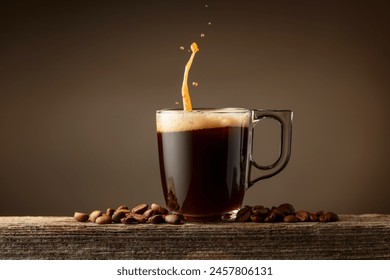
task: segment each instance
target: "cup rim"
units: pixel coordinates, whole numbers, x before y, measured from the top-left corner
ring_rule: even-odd
[[[157,114],[166,113],[193,113],[191,114],[201,113],[247,113],[251,111],[252,110],[244,108],[236,107],[228,107],[224,108],[193,108],[192,111],[186,111],[181,108],[170,108],[160,109],[156,111]]]

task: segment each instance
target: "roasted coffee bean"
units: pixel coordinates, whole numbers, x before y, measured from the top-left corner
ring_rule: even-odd
[[[129,211],[125,209],[120,209],[122,210],[117,210],[113,213],[112,217],[112,221],[115,223],[120,223],[122,218],[124,218]]]
[[[252,211],[257,209],[261,209],[266,208],[262,205],[256,205],[252,207],[248,206],[244,206],[247,207],[249,207]]]
[[[135,222],[137,221],[133,218],[135,217],[129,216],[127,216],[120,219],[120,221],[121,223],[126,224],[130,224]]]
[[[251,209],[248,207],[244,207],[239,210],[236,215],[236,221],[239,222],[245,222],[249,220],[251,215]]]
[[[265,217],[266,216],[270,213],[270,209],[262,206],[254,206],[252,209],[252,214],[254,215],[261,216]]]
[[[279,205],[278,209],[279,208],[283,210],[283,211],[286,215],[295,213],[295,209],[294,206],[288,203],[286,203]]]
[[[148,204],[142,204],[135,206],[131,211],[132,213],[139,214],[143,214],[148,208]]]
[[[184,215],[179,213],[173,213],[178,216],[182,222],[185,221],[186,221],[186,219]]]
[[[95,223],[100,224],[110,224],[111,222],[111,217],[109,215],[105,214],[102,215],[96,218]]]
[[[299,220],[299,221],[303,222],[307,222],[310,221],[310,213],[306,211],[302,210],[300,210],[296,212],[295,215]]]
[[[92,212],[89,216],[89,221],[94,222],[95,222],[96,219],[102,215],[102,212],[100,210],[96,210]]]
[[[75,212],[74,215],[75,220],[77,220],[79,222],[85,222],[89,219],[89,215],[85,213],[77,212]]]
[[[322,211],[311,212],[314,214],[318,216],[318,217],[324,214],[324,211],[320,210]]]
[[[155,213],[159,214],[163,214],[164,215],[168,213],[168,210],[165,208],[157,204],[153,203],[151,205],[151,209],[155,211]]]
[[[318,222],[329,222],[325,216],[324,214],[322,215],[320,215],[318,220],[320,221]]]
[[[116,211],[121,210],[129,210],[128,206],[126,205],[120,205],[116,210]]]
[[[149,209],[147,210],[142,214],[147,218],[147,219],[154,215],[155,211],[153,209]]]
[[[264,217],[259,215],[251,215],[250,217],[251,221],[257,223],[264,222]]]
[[[283,220],[284,222],[291,223],[295,223],[300,221],[297,216],[291,214],[286,216],[285,216]]]
[[[164,222],[164,216],[160,214],[156,214],[158,215],[154,215],[150,217],[149,216],[148,222],[153,223],[151,224],[156,224]]]
[[[139,214],[132,213],[126,216],[127,217],[132,217],[136,222],[141,223],[145,223],[147,219],[146,219],[144,215],[140,214]]]
[[[319,216],[315,213],[310,213],[310,221],[313,222],[317,222],[319,220]]]
[[[311,212],[310,215],[310,221],[314,222],[318,222],[319,221],[319,217],[324,214],[324,211],[320,210],[322,211]]]
[[[328,216],[328,217],[331,222],[336,221],[339,219],[338,215],[332,212],[328,212],[324,215]]]
[[[264,219],[265,224],[266,223],[272,223],[276,221],[276,214],[272,212]]]
[[[115,211],[116,210],[112,208],[108,208],[106,211],[106,214],[110,216],[112,216]]]
[[[338,219],[338,218],[337,214],[336,214],[332,212],[328,212],[324,214],[319,217],[319,221],[322,222],[330,222],[337,221]]]
[[[166,215],[164,219],[166,223],[173,224],[180,224],[181,222],[181,220],[179,216],[175,214],[168,214],[170,215]]]
[[[275,221],[283,221],[283,219],[285,215],[282,209],[281,209],[277,207],[274,207],[271,209],[272,213],[276,214],[275,215]]]

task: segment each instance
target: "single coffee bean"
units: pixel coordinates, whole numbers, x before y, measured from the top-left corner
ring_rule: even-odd
[[[139,214],[143,214],[148,208],[148,204],[142,204],[135,206],[131,211],[132,213]]]
[[[272,212],[264,219],[265,224],[266,223],[272,223],[276,221],[276,214]]]
[[[329,219],[331,222],[336,221],[339,219],[338,215],[332,212],[328,212],[324,215],[326,215],[330,218]]]
[[[75,220],[77,220],[79,222],[85,222],[89,219],[89,215],[85,213],[77,212],[75,212],[74,215]]]
[[[181,221],[186,221],[186,219],[184,215],[179,213],[173,213],[176,215],[180,218]],[[173,214],[172,212],[171,214]]]
[[[116,210],[112,208],[108,208],[106,211],[106,214],[110,216],[112,216],[115,211]]]
[[[295,209],[294,206],[288,203],[284,203],[280,205],[279,204],[279,208],[283,209],[283,210],[286,215],[295,213]]]
[[[328,222],[328,221],[325,216],[324,214],[323,214],[319,216],[319,222]]]
[[[302,210],[300,210],[296,212],[295,215],[299,220],[299,221],[304,222],[308,222],[310,219],[310,213],[306,211]]]
[[[89,216],[89,221],[94,222],[95,222],[96,219],[102,215],[102,212],[100,210],[96,210],[92,212]]]
[[[145,223],[147,219],[146,219],[144,215],[140,214],[131,213],[131,214],[126,215],[126,217],[132,217],[136,222],[141,223]]]
[[[283,219],[285,215],[282,209],[281,209],[277,207],[272,207],[271,211],[275,214],[275,221],[283,221]]]
[[[115,223],[120,223],[122,218],[124,218],[129,211],[125,209],[120,209],[122,210],[117,210],[113,213],[112,217],[112,221]]]
[[[283,220],[285,221],[283,222],[291,223],[295,223],[300,221],[297,216],[291,214],[286,216],[285,216]]]
[[[271,210],[268,208],[264,207],[262,208],[253,208],[252,211],[253,215],[261,216],[265,218],[270,212]]]
[[[338,218],[337,214],[336,214],[332,212],[328,212],[324,214],[319,217],[319,221],[322,222],[330,222],[337,221],[338,219]]]
[[[148,219],[155,214],[155,211],[153,209],[149,209],[147,210],[142,214],[144,215],[146,219]]]
[[[266,208],[262,205],[256,205],[252,207],[248,207],[252,210],[261,209]],[[246,205],[245,207],[247,207]]]
[[[155,213],[159,214],[163,214],[164,215],[168,213],[168,210],[165,208],[157,204],[153,203],[151,205],[151,209],[155,211]]]
[[[267,208],[269,207],[265,207],[261,209],[257,209],[253,211],[253,215],[255,215],[265,217],[269,215],[270,212],[271,214],[271,209]]]
[[[100,224],[110,224],[111,222],[111,217],[109,215],[105,214],[102,215],[96,218],[95,223]]]
[[[251,215],[250,217],[251,221],[257,223],[264,222],[264,217],[259,215]]]
[[[181,222],[181,220],[179,216],[175,214],[168,214],[170,215],[166,215],[164,219],[166,223],[173,224],[180,224]]]
[[[149,216],[148,222],[152,223],[153,224],[158,224],[164,222],[164,218],[163,215],[159,214],[155,215],[154,215],[150,217]]]
[[[117,210],[129,210],[128,206],[126,205],[121,205],[115,210],[119,211]]]
[[[129,216],[127,216],[120,219],[120,221],[121,223],[126,224],[130,224],[135,222],[137,221],[133,218],[135,217]]]
[[[317,222],[319,220],[319,216],[315,213],[310,213],[310,217],[309,215],[310,219],[310,221],[313,222]]]
[[[247,207],[244,207],[239,210],[236,215],[236,221],[239,222],[245,222],[249,220],[251,215],[251,209]]]

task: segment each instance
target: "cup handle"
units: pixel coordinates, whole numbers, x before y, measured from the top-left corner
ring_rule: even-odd
[[[252,129],[250,138],[253,144],[253,133],[254,127],[258,124],[261,119],[266,118],[271,118],[277,121],[281,126],[281,141],[278,159],[272,164],[268,165],[260,165],[256,163],[252,156],[252,149],[251,147],[250,161],[248,187],[252,186],[252,185],[260,180],[268,178],[273,176],[282,171],[287,164],[289,160],[291,152],[292,126],[293,111],[288,110],[252,110]],[[252,166],[256,167],[260,171],[260,176],[252,180],[251,179],[251,174]]]

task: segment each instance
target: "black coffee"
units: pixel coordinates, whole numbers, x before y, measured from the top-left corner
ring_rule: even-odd
[[[222,127],[191,130],[163,132],[157,132],[162,185],[167,206],[173,211],[183,214],[190,220],[199,220],[212,219],[225,213],[240,208],[245,190],[246,166],[248,158],[248,128],[244,126],[228,126]]]

